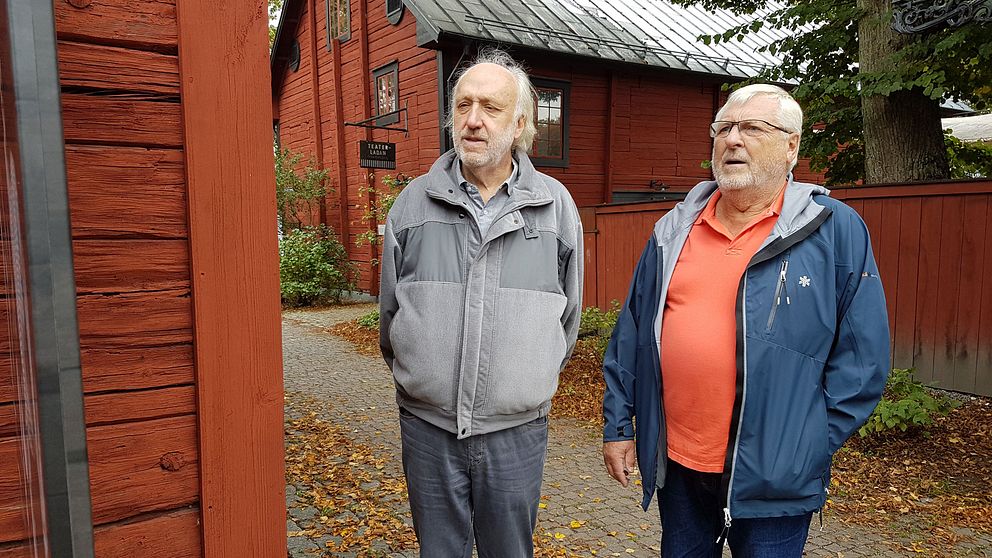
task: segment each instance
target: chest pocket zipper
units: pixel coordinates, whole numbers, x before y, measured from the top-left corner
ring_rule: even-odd
[[[787,305],[791,305],[791,300],[788,294],[787,283],[787,272],[789,264],[789,259],[783,259],[778,278],[766,327],[766,333],[771,331],[777,314],[778,308],[781,305],[783,296]]]

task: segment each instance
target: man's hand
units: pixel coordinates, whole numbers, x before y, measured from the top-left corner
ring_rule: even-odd
[[[632,439],[623,441],[611,442],[604,442],[603,447],[603,453],[604,459],[608,473],[624,487],[628,486],[630,472],[634,469],[636,463],[635,448],[635,443]]]

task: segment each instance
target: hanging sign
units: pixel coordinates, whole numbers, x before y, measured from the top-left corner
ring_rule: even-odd
[[[944,25],[951,27],[958,27],[970,22],[985,23],[992,21],[992,0],[893,0],[893,20],[892,27],[895,31],[908,34],[921,32]]]
[[[360,150],[360,165],[362,168],[383,169],[389,169],[391,170],[396,168],[396,157],[395,144],[390,142],[380,142],[360,140],[359,144]]]

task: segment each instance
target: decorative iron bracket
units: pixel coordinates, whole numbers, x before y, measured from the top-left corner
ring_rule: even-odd
[[[409,136],[408,111],[408,101],[407,106],[385,113],[373,116],[367,119],[356,122],[344,122],[345,126],[361,127],[363,128],[387,130],[403,132],[407,138]],[[375,124],[375,121],[387,117],[401,113],[403,114],[404,127],[400,128]]]
[[[971,22],[982,23],[992,22],[992,0],[893,0],[893,19],[892,28],[897,32],[907,34],[922,32],[945,24],[950,27],[958,27]]]

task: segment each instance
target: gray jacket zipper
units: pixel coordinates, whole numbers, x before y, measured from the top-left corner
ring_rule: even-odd
[[[778,308],[782,301],[783,290],[784,292],[786,304],[791,304],[791,300],[788,294],[787,285],[787,273],[789,261],[786,257],[782,262],[778,280],[773,298],[772,305],[766,327],[766,332],[771,331],[774,321],[776,317]]]

